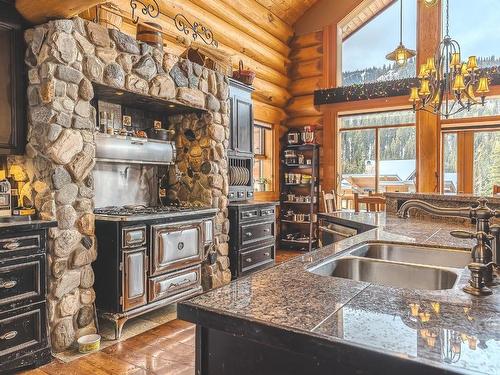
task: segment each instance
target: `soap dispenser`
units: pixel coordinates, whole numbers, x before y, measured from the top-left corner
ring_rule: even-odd
[[[11,186],[8,180],[7,180],[5,171],[0,170],[0,217],[11,216]]]

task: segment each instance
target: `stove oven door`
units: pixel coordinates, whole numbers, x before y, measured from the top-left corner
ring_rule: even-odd
[[[146,253],[146,248],[140,248],[138,249],[122,251],[123,272],[122,277],[122,286],[123,296],[121,302],[124,312],[144,305],[147,303],[147,282],[148,260]]]
[[[172,224],[153,225],[151,233],[152,237],[152,245],[151,276],[156,276],[168,272],[186,267],[198,263],[202,260],[203,252],[204,234],[203,230],[204,224],[198,220],[197,222],[187,222]]]

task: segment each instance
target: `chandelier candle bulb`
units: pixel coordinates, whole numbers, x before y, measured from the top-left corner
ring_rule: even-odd
[[[427,57],[426,63],[425,65],[427,69],[426,70],[428,74],[431,74],[436,72],[435,61],[433,57],[429,57],[428,59]]]
[[[468,59],[467,66],[467,70],[470,72],[475,71],[478,69],[478,65],[477,58],[476,56],[470,56]]]
[[[474,91],[474,87],[471,85],[469,85],[467,89],[467,94],[469,98],[470,99],[474,101],[476,101],[476,99]]]
[[[435,105],[438,105],[440,102],[440,91],[438,90],[435,95],[433,101],[432,99],[432,103]]]
[[[475,91],[479,94],[484,94],[489,92],[489,85],[488,78],[486,77],[481,77],[479,80],[478,89]]]
[[[421,96],[426,96],[430,94],[430,92],[429,81],[425,79],[423,80],[422,80],[420,89],[419,94]]]
[[[456,91],[461,91],[465,89],[464,77],[460,74],[459,74],[457,75],[456,76],[453,85],[453,90]]]
[[[450,66],[457,69],[461,67],[462,64],[461,61],[460,53],[458,52],[456,52],[452,54],[451,63],[450,61]]]
[[[420,99],[418,91],[418,87],[413,87],[411,88],[410,97],[409,101],[416,102],[420,100]]]
[[[461,69],[461,74],[465,77],[469,76],[468,64],[467,63],[463,63]]]
[[[428,75],[428,69],[426,64],[422,64],[420,67],[420,69],[419,73],[418,78],[426,78]]]

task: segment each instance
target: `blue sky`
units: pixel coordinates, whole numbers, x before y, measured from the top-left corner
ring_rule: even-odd
[[[460,43],[463,59],[472,54],[479,56],[489,56],[493,55],[500,56],[500,0],[450,0],[450,35]],[[389,62],[384,58],[386,54],[394,49],[399,43],[399,9],[400,5],[398,1],[348,39],[344,44],[342,53],[343,71],[351,71],[373,66],[381,66]],[[403,0],[403,42],[407,48],[416,49],[416,0]]]

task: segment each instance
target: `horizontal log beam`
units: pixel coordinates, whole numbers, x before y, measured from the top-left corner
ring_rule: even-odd
[[[70,18],[98,4],[106,2],[108,0],[68,0],[64,1],[58,0],[16,0],[16,7],[20,14],[29,22],[35,24],[40,24],[46,22],[51,19],[58,18]]]
[[[286,109],[287,113],[291,116],[295,117],[312,116],[317,116],[321,114],[320,109],[314,105],[314,95],[307,95],[303,96],[295,97],[291,99]]]
[[[309,95],[314,93],[314,91],[320,89],[322,84],[323,76],[312,77],[308,78],[300,79],[293,81],[290,86],[290,92],[292,96],[296,96]]]
[[[323,46],[321,43],[320,45],[312,46],[293,50],[290,55],[290,59],[295,63],[321,58],[323,54]]]
[[[265,30],[279,39],[284,43],[288,44],[293,34],[293,30],[291,26],[286,23],[276,16],[266,8],[257,3],[255,0],[219,0],[228,7],[232,7],[249,20],[257,24]]]
[[[294,50],[312,46],[322,44],[323,40],[323,32],[322,30],[320,31],[314,32],[298,36],[294,36],[290,44],[290,47]]]
[[[288,56],[290,52],[289,46],[265,30],[253,21],[246,18],[234,8],[225,4],[221,1],[217,0],[212,0],[208,1],[204,0],[189,0],[193,3],[235,27],[246,34],[265,44],[271,48],[284,56]]]
[[[323,61],[322,57],[317,59],[293,64],[290,72],[290,76],[292,80],[296,80],[304,78],[308,78],[324,74],[323,73]]]
[[[305,116],[303,117],[292,117],[288,118],[286,122],[286,126],[290,128],[295,128],[307,126],[313,126],[318,128],[322,128],[323,126],[323,116]]]
[[[267,104],[258,100],[254,98],[253,102],[254,118],[257,121],[272,124],[277,124],[283,122],[287,118],[286,114],[284,110],[278,107]]]
[[[199,20],[207,27],[211,29],[215,37],[219,42],[264,64],[282,73],[286,73],[287,67],[290,62],[287,58],[278,52],[242,32],[235,27],[229,24],[210,13],[187,0],[164,0],[159,3],[160,12],[166,16],[172,18],[181,13],[192,21]],[[124,1],[128,4],[128,0],[119,0],[121,4]]]
[[[274,106],[283,107],[287,104],[291,97],[287,90],[266,81],[256,78],[254,81],[253,85],[255,89],[254,96],[263,102]]]

